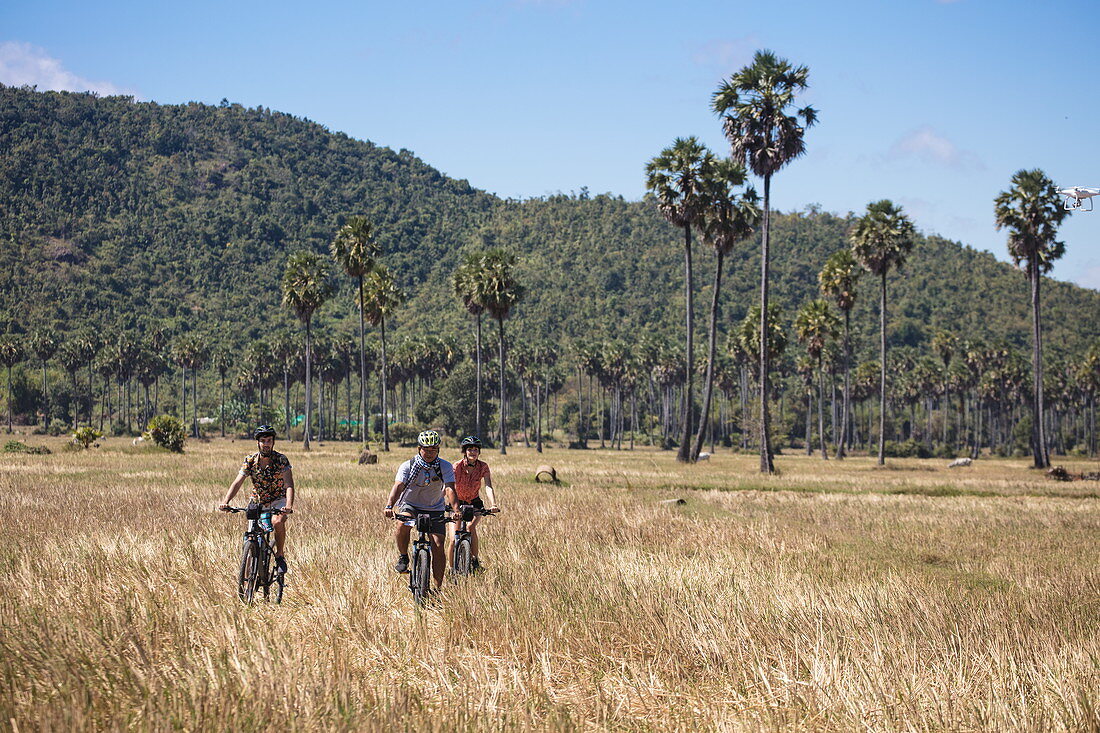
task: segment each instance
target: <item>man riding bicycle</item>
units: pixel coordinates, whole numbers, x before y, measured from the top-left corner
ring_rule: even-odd
[[[491,482],[491,473],[488,465],[479,459],[482,446],[480,439],[475,436],[468,436],[461,441],[462,458],[455,466],[455,490],[459,505],[471,505],[476,509],[484,509],[485,505],[479,494],[484,483],[485,496],[489,503],[489,511],[494,513],[499,512]],[[467,526],[471,536],[471,551],[470,564],[471,570],[477,570],[480,566],[478,555],[478,539],[477,526],[482,516],[476,516]]]
[[[433,574],[437,588],[442,587],[446,566],[444,547],[446,521],[444,515],[447,506],[458,513],[458,505],[454,490],[455,476],[452,464],[438,457],[442,437],[434,430],[425,430],[417,437],[418,455],[400,465],[383,513],[390,520],[397,514],[414,518],[402,521],[396,528],[395,540],[399,554],[395,569],[399,573],[408,572],[410,535],[417,514],[427,514],[432,517],[430,536],[432,551]]]
[[[286,536],[286,516],[291,513],[294,500],[294,485],[291,464],[286,456],[274,450],[275,430],[269,425],[260,425],[254,432],[258,450],[245,458],[237,476],[231,484],[223,501],[217,509],[228,512],[230,503],[247,478],[251,478],[253,487],[249,503],[259,505],[264,512],[279,509],[283,512],[272,517],[276,546],[276,564],[279,572],[287,573],[287,565],[284,555]]]

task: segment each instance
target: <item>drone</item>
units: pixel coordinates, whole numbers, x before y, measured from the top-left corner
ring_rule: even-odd
[[[1058,190],[1058,194],[1065,197],[1064,208],[1069,211],[1093,211],[1094,205],[1092,198],[1100,194],[1100,188],[1089,188],[1077,186]],[[1088,202],[1087,208],[1083,208],[1083,203]]]

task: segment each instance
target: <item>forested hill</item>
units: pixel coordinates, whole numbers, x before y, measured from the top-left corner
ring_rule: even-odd
[[[464,327],[465,314],[452,294],[450,275],[464,249],[494,243],[514,248],[528,293],[513,315],[515,331],[548,337],[633,335],[643,328],[674,336],[682,326],[683,236],[660,218],[652,204],[606,195],[561,195],[522,202],[503,200],[444,176],[405,150],[394,152],[289,115],[232,104],[172,106],[84,94],[43,92],[0,86],[0,312],[7,330],[27,331],[40,326],[126,328],[154,320],[176,331],[203,330],[220,340],[240,342],[291,317],[280,305],[280,279],[288,252],[302,248],[326,252],[336,230],[350,214],[366,214],[374,222],[386,262],[410,297],[392,323],[399,334],[430,325],[443,334]],[[1029,294],[1021,273],[985,254],[935,237],[921,238],[904,272],[890,278],[892,341],[921,347],[938,327],[969,336],[1028,344]],[[844,246],[850,220],[809,210],[776,217],[774,247],[775,298],[790,318],[805,299],[817,296],[817,273],[830,253]],[[1044,294],[1049,353],[1081,353],[1100,333],[1100,293],[1048,280]],[[759,268],[757,244],[746,243],[731,257],[725,279],[721,327],[728,331],[755,299]],[[865,278],[853,322],[871,348],[877,284]],[[700,245],[696,261],[697,311],[703,315],[708,305],[714,258]],[[345,277],[341,295],[318,313],[321,325],[352,318],[351,284]]]

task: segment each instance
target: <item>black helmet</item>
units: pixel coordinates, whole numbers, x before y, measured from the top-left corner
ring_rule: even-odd
[[[482,448],[482,441],[476,436],[471,436],[464,437],[460,444],[460,449],[464,452],[466,448],[471,446],[479,448]]]
[[[257,440],[264,437],[276,437],[276,431],[270,425],[260,425],[254,430],[253,437]]]

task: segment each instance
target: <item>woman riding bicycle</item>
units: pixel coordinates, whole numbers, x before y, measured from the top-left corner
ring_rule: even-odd
[[[486,499],[489,504],[488,511],[495,513],[501,511],[496,503],[491,481],[491,473],[488,465],[479,459],[482,446],[480,439],[475,436],[468,436],[461,441],[462,458],[455,466],[455,491],[460,505],[471,505],[478,509],[484,509],[485,505],[480,496],[483,482]],[[470,560],[471,570],[477,570],[480,566],[478,555],[478,538],[477,527],[482,516],[475,515],[474,519],[469,523],[467,528],[471,536],[471,556]]]
[[[446,568],[444,545],[446,523],[444,513],[448,505],[457,514],[458,506],[454,492],[455,478],[453,464],[439,458],[440,434],[432,429],[419,433],[417,441],[418,453],[399,467],[383,513],[390,520],[398,514],[415,518],[400,523],[395,532],[395,540],[399,554],[395,569],[399,573],[408,572],[410,533],[417,514],[427,514],[431,516],[432,569],[437,588],[442,586]]]

